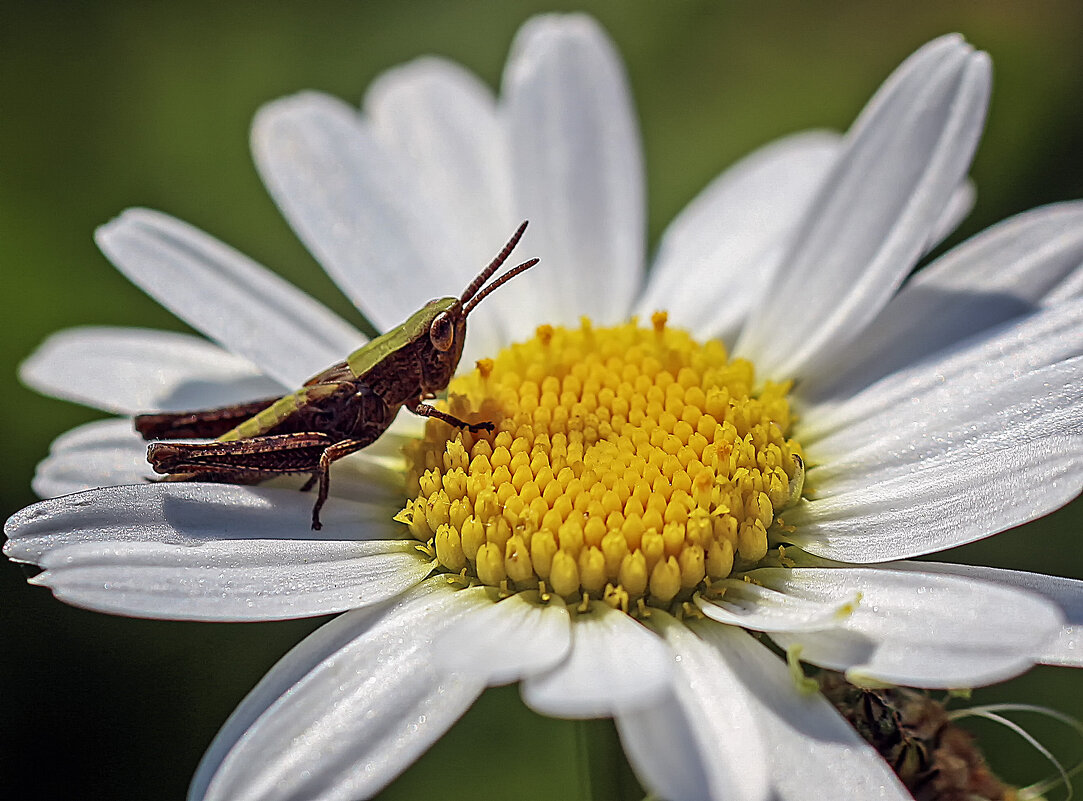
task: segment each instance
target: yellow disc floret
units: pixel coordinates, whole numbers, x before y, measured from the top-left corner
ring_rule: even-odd
[[[799,495],[802,470],[799,444],[786,437],[791,421],[786,384],[755,385],[753,366],[744,359],[730,360],[721,342],[696,343],[687,332],[667,326],[664,313],[656,313],[648,329],[633,322],[612,328],[594,328],[586,318],[576,330],[541,325],[532,340],[509,347],[450,384],[448,410],[461,420],[494,422],[494,432],[472,434],[431,418],[423,438],[408,447],[407,504],[395,519],[406,524],[412,536],[428,544],[442,568],[509,591],[539,587],[569,599],[596,598],[628,611],[630,604],[668,605],[765,557],[776,513]]]

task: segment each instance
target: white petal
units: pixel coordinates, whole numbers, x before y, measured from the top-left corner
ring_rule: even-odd
[[[518,214],[532,222],[524,241],[525,252],[541,257],[545,280],[512,282],[500,302],[520,311],[538,309],[536,314],[519,313],[513,320],[512,337],[528,336],[539,322],[575,324],[584,313],[606,325],[625,319],[644,272],[645,203],[644,172],[634,108],[617,52],[598,24],[584,15],[534,17],[519,30],[503,79],[513,160],[513,186]]]
[[[128,414],[167,410],[174,411],[209,408],[284,394],[285,386],[262,375],[248,362],[203,339],[185,334],[135,328],[82,327],[70,329],[51,335],[20,367],[20,380],[40,392],[115,413]]]
[[[212,542],[259,540],[282,542],[312,540],[355,542],[360,540],[401,539],[404,528],[391,519],[395,511],[382,504],[330,498],[321,515],[323,530],[311,531],[312,495],[289,490],[202,483],[152,483],[132,486],[109,487],[43,501],[26,508],[7,519],[4,553],[14,560],[40,564],[47,553],[74,544],[156,543],[189,547]]]
[[[786,512],[786,521],[797,529],[787,538],[811,553],[848,562],[874,562],[928,553],[982,538],[1033,519],[1062,506],[1078,494],[1083,482],[1083,361],[1082,357],[1030,373],[989,391],[989,396],[958,400],[954,405],[937,405],[941,418],[933,419],[933,405],[917,409],[917,423],[899,423],[897,428],[840,459],[840,464],[827,463],[822,470],[810,470],[807,477],[819,494]]]
[[[708,770],[725,778],[717,784],[730,788],[733,783],[726,781],[729,765],[712,753],[705,754],[701,752],[697,728],[704,710],[697,708],[688,711],[678,699],[678,691],[674,686],[651,705],[618,715],[615,721],[625,753],[641,784],[648,789],[650,796],[678,801],[704,801],[744,796],[731,796],[713,790]]]
[[[456,239],[441,210],[427,202],[414,174],[391,153],[377,143],[355,109],[327,95],[307,92],[272,102],[260,109],[253,123],[252,148],[264,182],[300,238],[337,283],[378,329],[386,331],[398,325],[432,297],[461,293],[463,286],[455,277],[455,265],[462,269],[462,259],[448,259],[448,244]],[[502,242],[487,243],[487,249],[498,250]]]
[[[676,799],[743,799],[750,801],[767,797],[770,789],[767,751],[744,687],[718,658],[713,648],[665,613],[654,610],[648,623],[660,633],[675,652],[678,677],[672,690],[651,706],[618,716],[616,721],[624,747],[636,772],[655,796]]]
[[[699,604],[706,615],[720,622],[768,632],[783,648],[800,647],[800,659],[846,673],[852,681],[872,680],[918,687],[972,687],[999,681],[1021,673],[1033,664],[1033,653],[1059,629],[1062,620],[1055,606],[1037,596],[994,584],[937,573],[905,572],[870,568],[763,568],[749,572],[752,581],[728,580],[721,584],[725,595]],[[809,621],[820,612],[821,626],[810,631]]]
[[[563,602],[555,596],[543,605],[534,597],[528,599],[524,593],[517,593],[461,619],[447,629],[434,642],[432,656],[434,664],[443,672],[464,671],[472,675],[484,677],[489,686],[511,683],[524,677],[549,670],[565,659],[571,646],[571,635],[569,613]]]
[[[292,285],[216,239],[170,216],[144,209],[130,209],[96,231],[96,241],[105,254],[131,280],[174,314],[239,356],[258,366],[265,374],[288,386],[296,386],[365,343],[364,337],[334,313]]]
[[[511,193],[507,146],[493,95],[484,83],[455,63],[427,56],[382,74],[367,90],[363,109],[373,134],[383,147],[405,158],[430,199],[462,227],[457,237],[467,240],[481,240],[485,251],[476,254],[480,263],[490,252],[486,237],[508,235],[519,221],[512,218],[509,209]],[[472,278],[477,269],[464,265],[454,277],[459,280]]]
[[[381,454],[383,448],[370,450],[370,446],[363,451],[335,462],[331,469],[330,497],[348,499],[361,502],[380,505],[393,514],[404,506],[404,486],[403,471],[404,461],[401,450],[389,458]],[[290,487],[296,490],[306,478],[277,479],[264,485]],[[390,440],[385,446],[390,446],[396,438],[384,435],[377,442],[386,438]]]
[[[741,688],[744,701],[751,706],[765,742],[771,745],[767,752],[767,768],[778,801],[818,801],[824,797],[839,801],[869,801],[873,799],[910,801],[911,797],[888,766],[819,693],[804,693],[796,687],[785,666],[773,653],[742,631],[708,621],[691,620],[686,624],[701,638],[715,648],[712,670],[704,675],[708,683],[713,676],[718,676],[716,694],[724,686]]]
[[[1078,667],[1083,667],[1083,581],[1028,572],[987,567],[956,564],[924,562],[894,562],[883,565],[883,569],[932,572],[969,577],[986,582],[993,582],[1039,595],[1056,606],[1065,620],[1057,633],[1032,655],[1035,661],[1047,664]]]
[[[844,150],[783,258],[784,269],[759,313],[751,318],[737,345],[738,354],[751,356],[766,377],[781,378],[809,376],[845,344],[858,336],[895,292],[925,248],[952,195],[964,177],[980,134],[990,85],[990,69],[987,55],[974,52],[956,37],[944,37],[925,46],[903,64],[874,97],[847,136]]]
[[[95,421],[76,428],[60,436],[51,444],[49,456],[37,465],[32,488],[40,497],[51,498],[100,487],[124,484],[136,484],[151,480],[155,475],[147,461],[147,443],[134,430],[130,418]]]
[[[801,420],[795,428],[797,438],[818,451],[817,461],[826,464],[869,442],[870,431],[911,420],[917,415],[920,420],[929,421],[942,410],[932,406],[938,402],[946,410],[977,397],[998,395],[997,385],[1018,381],[1025,375],[1083,354],[1083,299],[1064,302],[1032,313],[976,335],[935,355],[899,369],[851,397],[805,405],[800,408]]]
[[[337,616],[308,636],[284,655],[247,695],[230,715],[201,759],[189,789],[188,798],[192,801],[203,798],[210,780],[229,752],[245,732],[260,716],[292,687],[327,658],[348,645],[359,634],[370,628],[387,614],[388,606],[384,605],[350,612]],[[408,597],[417,597],[434,591],[436,583],[431,579],[409,592]]]
[[[482,592],[450,590],[444,577],[438,577],[377,613],[351,612],[334,622],[331,632],[319,631],[288,654],[249,695],[213,743],[194,779],[189,799],[244,801],[308,798],[341,801],[370,797],[405,769],[452,725],[480,694],[484,682],[465,674],[444,675],[432,666],[428,649],[433,637],[457,617],[490,602]]]
[[[672,655],[660,639],[626,614],[612,609],[603,603],[594,603],[588,613],[577,615],[572,622],[572,647],[568,658],[550,672],[523,679],[522,696],[527,705],[539,713],[555,717],[578,719],[612,716],[651,704],[667,691],[673,675]]]
[[[510,162],[505,134],[492,93],[481,81],[456,64],[429,56],[386,72],[369,87],[364,102],[365,117],[376,141],[401,161],[412,182],[423,189],[422,209],[430,208],[448,223],[439,230],[448,238],[426,256],[441,273],[440,291],[460,292],[492,258],[521,221],[513,218]],[[514,313],[513,309],[497,300],[480,304],[470,317],[470,332],[462,363],[470,366],[477,358],[491,354],[506,341],[502,312]],[[431,221],[422,220],[420,230],[403,231],[403,236],[415,238],[431,236]],[[521,250],[517,263],[532,255]]]
[[[983,451],[980,446],[963,458],[956,456],[914,469],[912,475],[900,475],[869,487],[802,504],[786,512],[786,521],[798,529],[787,538],[812,553],[846,562],[866,563],[926,554],[974,541],[1030,521],[1066,504],[1078,495],[1083,481],[1083,436],[1070,436],[1018,444],[994,451]]]
[[[667,228],[660,243],[646,287],[633,312],[645,319],[656,310],[669,310],[672,321],[703,339],[715,337],[732,342],[751,307],[759,301],[775,272],[784,247],[836,159],[841,147],[839,135],[820,130],[785,137],[752,153],[712,181]]]
[[[937,383],[927,390],[906,398],[906,402],[856,421],[822,439],[809,441],[810,451],[819,465],[808,473],[817,500],[864,488],[881,480],[902,476],[941,461],[961,460],[1053,436],[1083,434],[1083,357],[1078,357],[1025,372],[1004,370],[1004,365],[995,364],[988,371],[978,367],[963,380]],[[988,373],[995,373],[996,383],[990,382]],[[1083,341],[1083,326],[1075,338]]]
[[[975,204],[977,192],[973,182],[964,179],[949,198],[947,205],[937,221],[925,249],[926,253],[932,250],[951,234],[971,212]]]
[[[32,579],[31,583],[50,588],[59,600],[96,611],[161,619],[217,621],[276,620],[328,614],[380,603],[417,584],[431,572],[432,562],[417,552],[417,543],[405,540],[341,541],[233,539],[194,546],[152,542],[113,542],[76,544],[47,552],[38,562],[46,570]]]
[[[850,395],[871,383],[971,335],[1028,313],[1044,302],[1068,300],[1083,281],[1083,203],[1075,202],[1041,207],[1013,217],[973,237],[916,274],[882,312],[873,325],[839,357],[832,370],[809,376],[800,386],[802,396],[812,400]]]
[[[718,597],[696,597],[696,603],[708,617],[722,623],[765,632],[814,632],[835,628],[852,613],[862,598],[857,591],[822,600],[810,601],[799,593],[781,593],[762,586],[739,586],[736,579],[728,579],[718,587],[726,595]]]

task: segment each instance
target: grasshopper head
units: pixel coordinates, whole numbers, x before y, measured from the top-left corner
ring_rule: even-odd
[[[476,277],[459,298],[445,298],[430,302],[429,307],[433,315],[428,325],[428,334],[432,357],[425,370],[424,379],[427,391],[438,391],[447,386],[460,360],[466,335],[466,319],[470,312],[488,295],[495,289],[536,264],[538,259],[532,259],[517,266],[486,287],[482,288],[485,283],[505,262],[525,231],[528,223],[524,221],[494,260]]]
[[[466,334],[466,318],[461,301],[457,298],[450,297],[432,301],[426,306],[430,316],[427,325],[427,341],[424,346],[428,357],[423,361],[423,389],[427,392],[438,392],[446,386],[453,375],[461,357]]]

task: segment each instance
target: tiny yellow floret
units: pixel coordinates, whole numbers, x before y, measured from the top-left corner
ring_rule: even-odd
[[[665,312],[656,312],[646,328],[636,323],[597,329],[585,317],[577,328],[540,325],[532,339],[477,362],[475,370],[450,382],[445,408],[461,420],[494,422],[494,432],[471,433],[430,418],[423,437],[407,447],[407,501],[395,519],[430,549],[443,569],[507,592],[540,589],[581,605],[595,599],[636,615],[651,605],[678,608],[713,582],[753,567],[769,553],[769,533],[777,528],[777,513],[797,501],[803,486],[801,447],[787,435],[791,424],[787,383],[756,384],[753,366],[744,359],[730,360],[721,342],[697,343],[687,332],[670,326]]]

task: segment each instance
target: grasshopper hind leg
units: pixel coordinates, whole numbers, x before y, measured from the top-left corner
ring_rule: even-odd
[[[252,484],[280,476],[310,473],[309,487],[317,479],[320,483],[320,492],[313,513],[313,529],[320,529],[319,510],[326,499],[329,486],[328,468],[331,462],[363,447],[367,441],[351,440],[335,441],[330,435],[320,432],[270,435],[236,440],[192,443],[182,442],[153,442],[148,449],[148,460],[156,472],[163,474],[163,481],[196,481],[217,483]]]
[[[322,529],[319,513],[329,494],[330,466],[333,462],[357,451],[369,444],[373,438],[334,440],[331,435],[321,432],[268,435],[236,440],[193,443],[179,442],[153,442],[148,449],[148,460],[156,472],[164,474],[164,481],[199,481],[219,483],[253,484],[282,475],[312,474],[302,489],[309,489],[318,484],[318,492],[312,513],[312,529]]]

